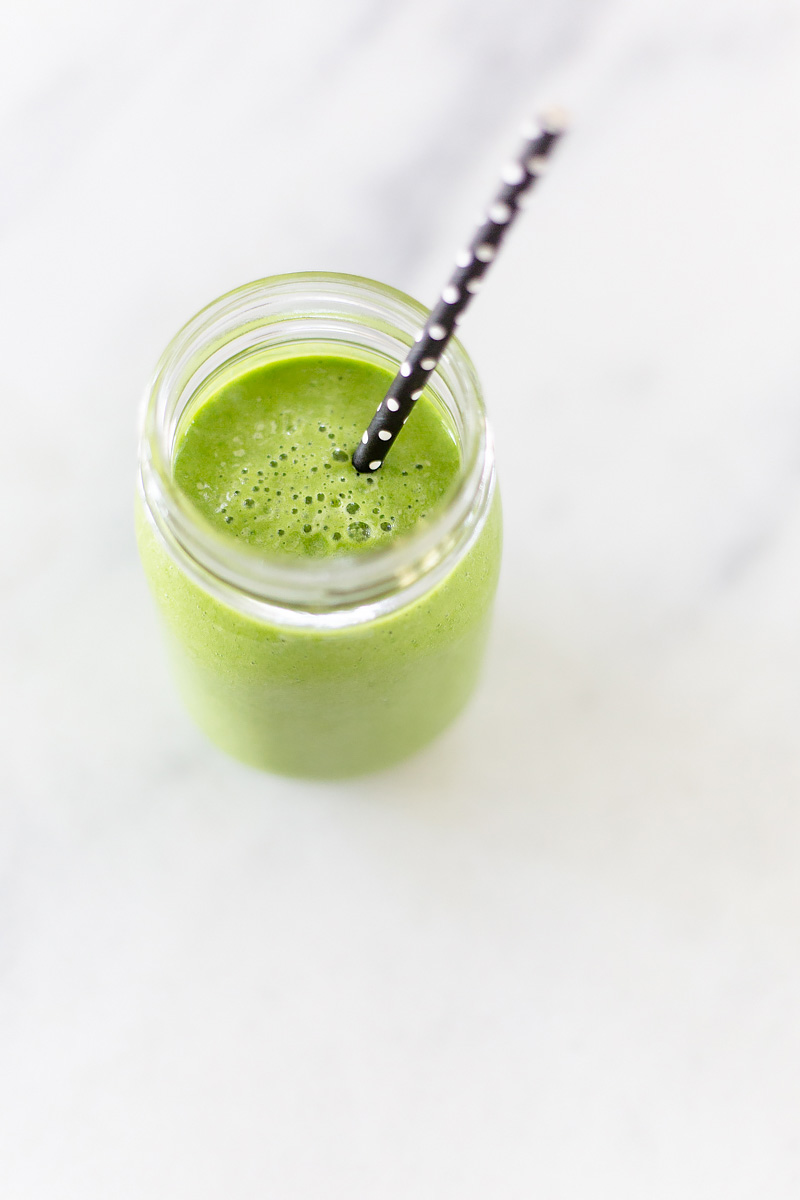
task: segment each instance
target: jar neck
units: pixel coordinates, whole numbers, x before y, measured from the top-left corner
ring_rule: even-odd
[[[415,600],[443,579],[472,544],[487,515],[494,485],[493,453],[477,375],[460,342],[451,339],[427,388],[457,442],[461,463],[455,482],[431,517],[384,548],[321,559],[258,556],[208,522],[175,483],[173,466],[182,420],[208,379],[240,359],[266,361],[327,349],[397,370],[428,313],[420,304],[390,287],[355,276],[307,273],[267,278],[230,292],[201,311],[178,333],[163,354],[146,394],[140,458],[140,486],[147,514],[171,556],[200,586],[239,611],[280,624],[342,626],[373,619]]]

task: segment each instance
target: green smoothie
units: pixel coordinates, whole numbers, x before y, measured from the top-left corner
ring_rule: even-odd
[[[436,583],[383,612],[379,606],[341,624],[267,617],[230,601],[183,567],[160,534],[146,502],[138,505],[138,536],[145,569],[166,627],[180,688],[191,714],[217,745],[250,764],[283,774],[335,778],[374,770],[399,760],[428,742],[451,722],[471,694],[480,664],[499,567],[500,513],[496,496],[470,543]],[[359,475],[350,464],[351,452],[387,389],[393,374],[375,363],[335,352],[289,354],[246,367],[209,382],[186,410],[177,428],[171,466],[173,481],[201,522],[254,557],[286,564],[348,557],[354,562],[409,541],[448,504],[461,472],[460,447],[436,398],[425,393],[381,470],[372,475]]]
[[[351,467],[351,452],[391,382],[391,373],[366,362],[328,355],[300,357],[266,364],[219,388],[201,405],[182,434],[174,466],[175,481],[200,512],[220,530],[263,553],[317,557],[377,548],[426,520],[457,479],[459,452],[430,399],[421,396],[408,426],[380,472],[362,476]]]

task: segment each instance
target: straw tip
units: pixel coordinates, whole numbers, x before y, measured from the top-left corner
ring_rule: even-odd
[[[570,123],[569,115],[563,107],[555,105],[549,107],[542,111],[537,118],[529,119],[524,122],[522,132],[527,139],[531,140],[539,136],[543,133],[549,133],[553,135],[560,135],[566,132]]]
[[[566,132],[570,124],[570,115],[564,107],[557,105],[553,105],[544,110],[540,115],[539,120],[544,131],[554,134],[562,134]]]

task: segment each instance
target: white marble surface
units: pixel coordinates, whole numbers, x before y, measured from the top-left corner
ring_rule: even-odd
[[[800,1192],[800,101],[800,7],[786,0],[464,0],[343,0],[339,3],[5,0],[0,20],[0,334],[2,346],[2,724],[0,866],[0,1193],[4,1200],[404,1198],[795,1200]],[[319,268],[374,275],[431,302],[529,107],[554,98],[571,105],[576,128],[462,329],[489,393],[507,506],[506,558],[485,684],[466,717],[433,748],[396,771],[348,785],[314,786],[263,777],[224,759],[196,734],[173,695],[132,539],[131,502],[138,396],[157,356],[179,324],[214,295],[260,274]]]

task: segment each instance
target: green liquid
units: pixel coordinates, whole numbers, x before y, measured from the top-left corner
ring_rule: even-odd
[[[427,518],[458,476],[459,453],[432,400],[421,396],[408,425],[376,475],[359,475],[350,464],[351,453],[391,383],[391,373],[365,362],[331,356],[310,356],[266,364],[221,387],[198,410],[181,438],[174,469],[176,482],[203,515],[225,533],[268,555],[285,554],[316,557],[381,547]]]
[[[497,497],[480,532],[449,574],[421,597],[384,616],[343,628],[289,627],[244,615],[204,589],[181,570],[139,505],[137,527],[144,566],[167,628],[176,673],[187,708],[214,742],[244,761],[278,773],[324,778],[348,776],[384,767],[425,745],[451,722],[472,693],[482,656],[500,559],[500,511]],[[457,481],[460,463],[456,441],[434,399],[423,396],[380,472],[358,476],[348,460],[392,378],[386,370],[364,361],[322,354],[289,358],[244,371],[202,395],[180,432],[174,463],[175,481],[203,517],[224,534],[262,555],[300,557],[371,553],[431,518]]]

